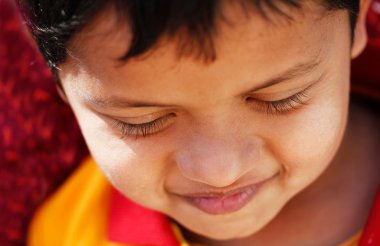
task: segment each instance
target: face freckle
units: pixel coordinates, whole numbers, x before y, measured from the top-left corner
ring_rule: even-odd
[[[59,73],[65,92],[78,120],[93,157],[114,186],[131,199],[145,206],[165,213],[193,232],[212,239],[231,239],[249,236],[270,223],[288,201],[307,187],[323,173],[334,156],[341,141],[346,124],[348,97],[350,34],[349,26],[341,23],[347,17],[345,11],[325,16],[317,21],[308,8],[294,14],[292,23],[273,25],[258,15],[247,16],[238,8],[226,7],[225,16],[235,20],[240,25],[228,25],[223,21],[218,22],[218,34],[215,38],[217,60],[207,64],[190,57],[178,59],[176,42],[164,38],[158,47],[142,58],[131,59],[121,66],[116,66],[113,57],[119,57],[125,50],[125,40],[130,40],[129,27],[121,28],[127,32],[109,30],[114,10],[109,8],[93,21],[90,31],[85,29],[78,33],[73,43],[72,55],[61,65]],[[114,38],[95,33],[115,33]],[[268,85],[248,94],[250,89],[259,87],[264,84]],[[74,47],[87,47],[79,51]],[[249,95],[253,100],[244,100]]]

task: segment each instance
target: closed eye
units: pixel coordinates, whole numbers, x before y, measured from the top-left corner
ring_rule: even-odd
[[[161,131],[170,125],[171,121],[170,119],[171,119],[176,116],[174,113],[172,113],[165,116],[161,117],[149,122],[138,124],[133,124],[118,120],[114,119],[113,120],[113,126],[121,131],[122,138],[126,137],[130,137],[133,136],[137,138],[141,136],[144,137],[155,134]]]
[[[248,97],[247,96],[246,101],[253,104],[256,109],[266,112],[269,115],[276,115],[288,113],[300,107],[301,106],[306,105],[307,100],[309,97],[307,92],[309,91],[310,87],[309,87],[304,90],[284,99],[273,101],[265,101],[257,99],[253,97]]]

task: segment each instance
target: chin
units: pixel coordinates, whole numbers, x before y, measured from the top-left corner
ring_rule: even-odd
[[[232,230],[227,228],[223,228],[214,226],[212,229],[216,229],[211,231],[210,230],[206,230],[195,232],[196,233],[204,237],[214,240],[221,241],[225,241],[229,240],[246,238],[254,234],[258,230],[252,230],[252,228],[247,227],[251,230],[244,229],[246,230]]]

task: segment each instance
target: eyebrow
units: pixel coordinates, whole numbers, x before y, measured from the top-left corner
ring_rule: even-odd
[[[302,76],[307,74],[314,70],[321,62],[320,59],[314,59],[307,62],[297,64],[278,75],[255,87],[242,94],[247,94],[256,92],[256,91],[271,87],[277,84],[294,79],[294,78]],[[157,107],[173,107],[173,105],[164,104],[152,102],[136,101],[128,101],[127,99],[116,96],[112,96],[108,98],[96,98],[89,95],[85,96],[85,101],[93,105],[105,108],[127,108],[125,107],[134,108]]]
[[[282,83],[307,74],[311,72],[317,68],[320,65],[321,61],[320,59],[314,59],[307,62],[300,63],[290,68],[278,75],[274,76],[274,77],[251,89],[250,89],[248,93],[250,93],[256,92],[256,91],[271,87],[277,84]],[[243,93],[243,94],[247,94],[247,93]]]
[[[169,107],[174,105],[171,105],[156,103],[145,102],[141,101],[142,102],[136,101],[128,101],[127,99],[116,96],[114,96],[107,98],[97,98],[89,96],[86,96],[86,102],[90,103],[91,104],[105,108],[124,108],[128,107],[133,108],[156,107]]]

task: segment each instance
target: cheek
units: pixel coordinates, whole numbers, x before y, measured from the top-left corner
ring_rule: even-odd
[[[324,96],[317,96],[311,100],[309,104],[295,112],[293,116],[284,117],[284,119],[272,124],[272,136],[269,145],[272,151],[285,171],[283,180],[286,186],[299,190],[314,181],[327,167],[331,162],[341,142],[344,132],[347,120],[348,100],[348,83],[342,82],[323,90],[319,94]]]
[[[144,143],[145,139],[124,138],[123,140],[117,130],[111,129],[111,126],[100,117],[84,108],[74,108],[85,139],[90,150],[92,156],[100,168],[112,184],[116,188],[132,200],[148,207],[158,209],[163,206],[162,202],[165,202],[164,189],[163,183],[166,175],[168,166],[165,163],[165,154],[163,151],[165,144],[161,144],[159,149],[153,145],[148,143]],[[158,196],[164,199],[157,199]]]

